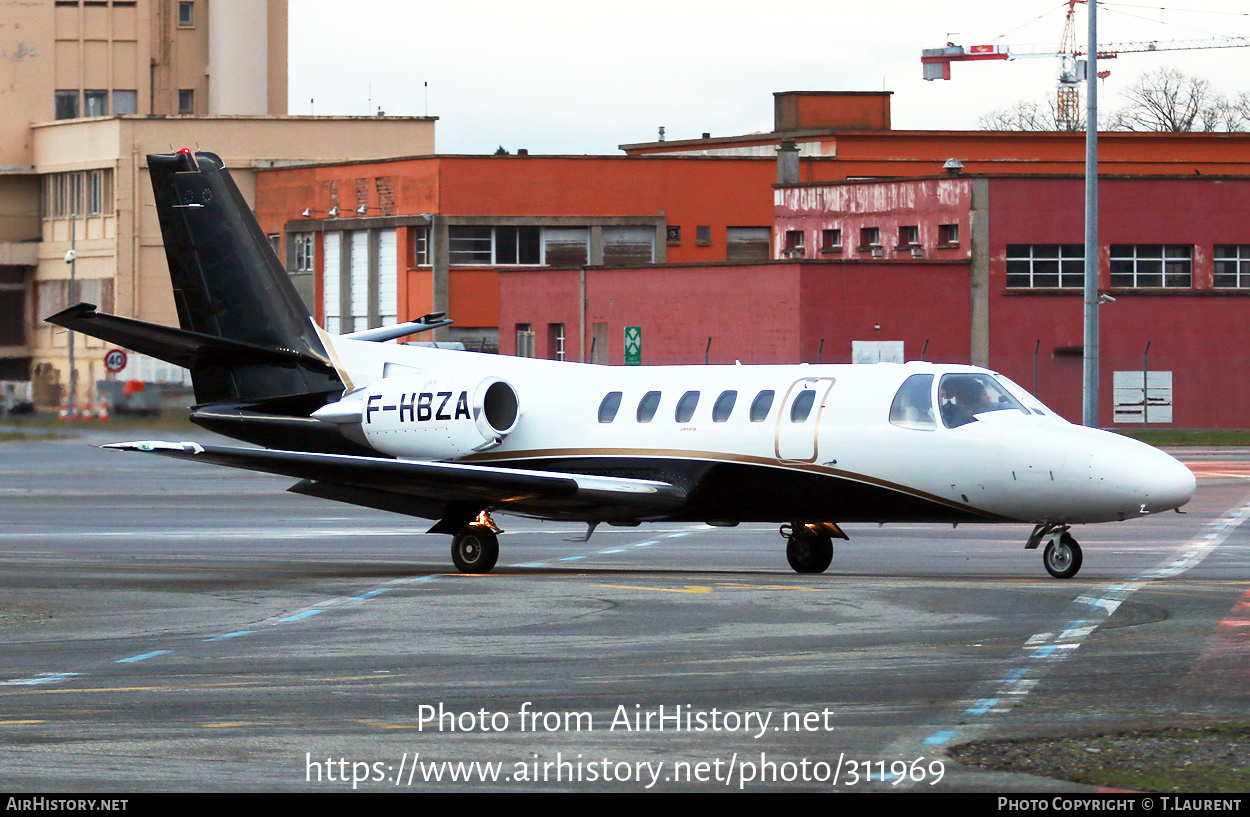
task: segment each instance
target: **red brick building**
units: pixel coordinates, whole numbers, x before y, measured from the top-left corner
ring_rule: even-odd
[[[753,265],[676,266],[534,274],[511,272],[501,277],[501,327],[535,332],[535,350],[541,355],[552,327],[577,327],[584,344],[608,345],[606,362],[621,363],[624,327],[642,327],[643,363],[698,363],[711,339],[708,361],[753,363],[848,362],[874,348],[888,359],[921,359],[982,364],[1014,378],[1068,418],[1079,418],[1082,368],[1083,182],[1079,177],[960,177],[777,186],[774,254],[787,260]],[[1101,308],[1101,425],[1142,424],[1143,371],[1151,423],[1185,427],[1246,427],[1250,387],[1238,375],[1250,362],[1250,178],[1110,177],[1102,179],[1100,201],[1100,290],[1110,297]],[[505,331],[501,352],[516,351]],[[580,346],[566,339],[569,355]]]

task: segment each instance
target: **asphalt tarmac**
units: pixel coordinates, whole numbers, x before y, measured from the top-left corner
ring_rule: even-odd
[[[0,787],[8,791],[675,790],[762,790],[1087,792],[1093,788],[1033,776],[966,769],[945,756],[947,747],[973,739],[1078,733],[1247,718],[1250,709],[1250,537],[1250,453],[1225,449],[1185,452],[1200,476],[1200,489],[1185,513],[1078,529],[1086,560],[1079,576],[1062,582],[1045,574],[1039,552],[1023,550],[1029,526],[849,525],[827,574],[803,576],[790,572],[774,525],[719,529],[687,524],[599,529],[589,542],[575,542],[583,528],[504,517],[499,566],[486,577],[454,574],[447,537],[422,535],[422,521],[284,493],[291,480],[96,448],[89,444],[143,436],[96,430],[76,439],[0,444]]]

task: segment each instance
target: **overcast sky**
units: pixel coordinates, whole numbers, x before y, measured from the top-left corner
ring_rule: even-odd
[[[1067,5],[1063,0],[831,0],[785,3],[697,0],[634,0],[625,4],[542,0],[514,2],[379,0],[290,0],[290,114],[363,115],[381,108],[390,115],[437,115],[436,146],[440,153],[490,153],[500,146],[539,153],[614,154],[620,144],[654,140],[661,124],[671,140],[772,130],[772,92],[790,90],[891,90],[895,129],[971,129],[985,113],[1023,99],[1051,102],[1060,61],[1052,58],[953,64],[951,82],[921,80],[920,49],[941,46],[948,38],[961,45],[1002,44],[1029,51],[1057,50]],[[1250,36],[1250,4],[1243,0],[1130,0],[1098,5],[1099,42],[1103,44],[1142,40],[1191,40],[1223,35]],[[1105,111],[1122,105],[1118,92],[1144,72],[1167,65],[1208,79],[1226,94],[1250,89],[1250,47],[1132,54],[1099,63],[1112,72],[1099,93]],[[1078,43],[1086,42],[1084,6],[1078,8]]]

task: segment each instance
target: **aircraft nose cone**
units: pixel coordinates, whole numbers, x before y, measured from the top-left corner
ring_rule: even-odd
[[[1090,480],[1098,485],[1127,492],[1138,505],[1134,513],[1155,513],[1178,508],[1190,501],[1196,491],[1196,480],[1192,472],[1183,464],[1164,452],[1134,440],[1123,439],[1096,449],[1091,455]]]

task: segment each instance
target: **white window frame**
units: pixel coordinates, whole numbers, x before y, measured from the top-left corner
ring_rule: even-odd
[[[1115,288],[1177,289],[1191,289],[1193,285],[1193,245],[1169,244],[1121,244],[1110,246],[1110,287]],[[1143,283],[1142,279],[1156,276],[1160,279],[1158,284]],[[1152,271],[1151,267],[1158,263],[1158,272]],[[1153,253],[1154,248],[1159,248],[1159,256]]]
[[[1037,288],[1046,289],[1066,288],[1070,289],[1083,287],[1084,277],[1084,246],[1079,244],[1008,244],[1006,251],[1005,279],[1007,287],[1015,289]],[[1037,283],[1038,277],[1053,275],[1056,281],[1054,286]],[[1039,270],[1040,265],[1054,263],[1054,273]],[[1019,276],[1027,276],[1027,283],[1021,283]],[[1070,266],[1076,269],[1065,272],[1065,268]],[[1046,248],[1055,248],[1053,254]],[[1065,278],[1069,281],[1065,286]]]

